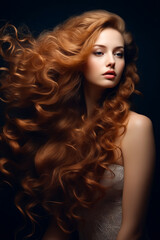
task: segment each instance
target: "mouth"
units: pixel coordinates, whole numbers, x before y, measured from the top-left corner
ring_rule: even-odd
[[[115,71],[111,70],[108,71],[103,74],[102,75],[107,79],[113,79],[117,76],[116,75]]]

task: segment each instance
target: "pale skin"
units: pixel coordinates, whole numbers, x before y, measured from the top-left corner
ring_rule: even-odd
[[[122,156],[116,163],[124,166],[124,183],[122,203],[122,223],[118,234],[116,240],[136,240],[140,239],[143,229],[148,202],[154,167],[155,152],[155,148],[152,124],[151,120],[147,117],[130,111],[127,121],[125,122],[126,128],[126,133],[116,140],[116,144],[122,149]],[[85,81],[84,84],[84,92],[87,109],[87,114],[89,118],[92,115],[94,107],[102,93],[107,88],[112,88],[116,86],[120,80],[125,64],[123,53],[124,49],[124,41],[122,35],[116,30],[108,28],[101,32],[94,46],[93,51],[89,57],[84,70]],[[51,224],[42,240],[65,240],[69,239],[69,236],[63,233],[53,224]],[[109,70],[114,70],[116,74],[116,78],[109,79],[102,74]]]

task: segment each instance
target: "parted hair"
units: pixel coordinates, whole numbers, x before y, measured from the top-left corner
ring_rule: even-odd
[[[126,129],[125,122],[128,116],[130,108],[130,97],[135,91],[135,85],[139,80],[135,63],[137,58],[137,48],[130,33],[126,31],[125,24],[122,18],[115,14],[102,10],[93,10],[70,18],[50,31],[43,32],[36,38],[28,33],[20,33],[14,25],[6,24],[0,31],[0,54],[5,63],[1,68],[1,98],[5,103],[5,121],[1,134],[1,144],[2,156],[0,160],[0,171],[11,181],[19,185],[15,199],[16,205],[21,212],[30,218],[34,223],[35,215],[34,209],[38,204],[55,220],[62,230],[68,232],[73,230],[81,216],[81,209],[90,207],[102,196],[104,189],[99,182],[105,170],[109,170],[109,165],[117,160],[114,153],[117,148],[115,142],[119,135],[124,133]],[[83,84],[84,78],[82,69],[100,32],[108,27],[116,29],[122,34],[125,44],[125,67],[119,84],[112,89],[106,90],[95,109],[91,119],[86,118],[86,107],[83,92]]]

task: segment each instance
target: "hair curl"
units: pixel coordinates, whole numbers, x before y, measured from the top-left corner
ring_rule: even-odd
[[[137,48],[130,33],[126,32],[124,21],[118,15],[101,10],[87,12],[69,19],[56,27],[51,31],[44,32],[36,39],[29,34],[20,34],[14,26],[8,24],[0,30],[0,54],[6,62],[6,66],[1,68],[1,90],[3,94],[2,98],[6,103],[6,119],[1,135],[2,157],[0,161],[0,169],[3,174],[11,178],[11,182],[14,178],[19,185],[19,192],[16,197],[16,206],[34,222],[34,209],[39,203],[49,214],[54,217],[60,227],[65,231],[71,231],[80,217],[79,209],[90,207],[101,195],[103,188],[99,183],[105,169],[109,169],[109,164],[116,162],[114,152],[117,147],[115,142],[121,128],[125,131],[125,124],[130,108],[129,98],[135,90],[135,84],[139,79],[135,63],[137,56]],[[125,69],[120,83],[113,89],[107,90],[100,103],[101,107],[97,107],[92,121],[85,118],[86,110],[83,93],[83,76],[81,69],[92,49],[93,45],[101,31],[108,27],[116,29],[123,35],[125,43]],[[93,196],[96,189],[97,195],[93,200]]]

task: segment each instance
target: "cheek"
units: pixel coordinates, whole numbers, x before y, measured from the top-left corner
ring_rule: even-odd
[[[94,71],[95,73],[98,68],[99,68],[97,62],[92,59],[88,59],[88,60],[85,66],[84,67],[83,71],[84,75],[88,76],[89,75],[94,74]]]
[[[125,66],[125,62],[122,62],[119,66],[119,73],[122,74]]]
[[[91,57],[91,58],[88,59],[87,65],[88,69],[93,70],[97,67],[98,63],[99,62],[95,60],[97,59],[95,59]]]
[[[122,64],[122,72],[124,70],[125,64],[125,59]]]

